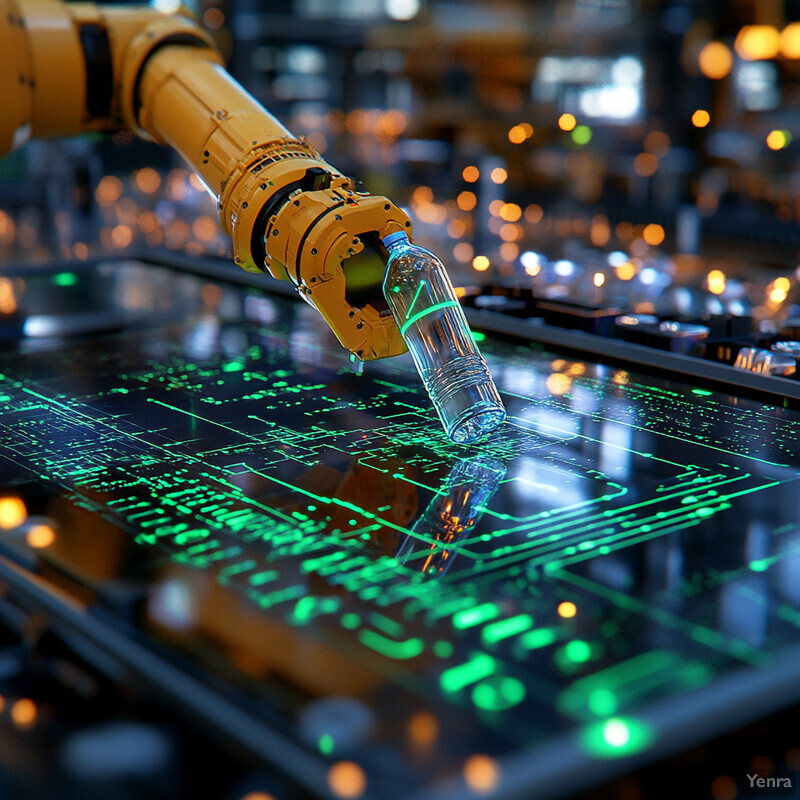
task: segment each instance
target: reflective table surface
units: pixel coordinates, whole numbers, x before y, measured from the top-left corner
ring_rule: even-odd
[[[353,761],[367,797],[463,797],[468,789],[502,796],[563,794],[799,699],[800,684],[800,413],[543,351],[539,346],[477,336],[508,409],[508,422],[475,446],[454,446],[445,436],[408,357],[366,364],[360,376],[312,308],[263,292],[131,262],[90,266],[70,277],[30,278],[28,303],[38,280],[51,299],[16,320],[29,337],[9,340],[0,355],[0,477],[5,497],[23,499],[29,516],[0,534],[0,551],[89,602],[124,632],[200,679],[231,687],[241,704],[324,770],[332,763]],[[281,765],[316,792],[317,774],[298,763]],[[91,314],[108,322],[92,335]]]

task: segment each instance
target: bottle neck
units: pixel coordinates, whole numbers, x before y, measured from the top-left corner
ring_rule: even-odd
[[[383,239],[383,243],[387,251],[391,253],[394,250],[400,247],[409,245],[410,243],[407,235],[404,231],[400,231],[388,235]]]

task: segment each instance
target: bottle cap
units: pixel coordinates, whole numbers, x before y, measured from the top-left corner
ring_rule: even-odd
[[[408,240],[407,232],[403,231],[398,231],[388,235],[383,238],[383,245],[387,248],[400,241],[404,240]]]

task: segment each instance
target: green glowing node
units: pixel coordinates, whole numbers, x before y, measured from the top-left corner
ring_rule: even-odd
[[[547,646],[556,641],[557,635],[554,629],[548,628],[541,628],[525,634],[520,638],[520,643],[527,649],[536,649]]]
[[[397,660],[404,660],[416,657],[423,651],[424,647],[422,640],[416,637],[400,642],[385,637],[368,629],[359,631],[358,637],[362,644],[389,658]]]
[[[485,642],[489,644],[493,644],[505,639],[523,632],[529,629],[533,626],[533,619],[527,614],[521,614],[514,617],[496,622],[486,626],[482,633],[482,637]]]
[[[483,332],[472,331],[472,334],[475,341],[479,343],[484,341],[486,338],[486,334],[482,333]]]
[[[468,686],[492,675],[497,670],[497,661],[487,654],[476,651],[468,662],[446,670],[440,677],[440,682],[443,689],[448,692],[457,692]]]
[[[332,754],[334,750],[334,742],[333,737],[329,734],[324,734],[320,736],[318,744],[320,752],[324,755],[328,756]]]
[[[769,561],[766,559],[761,559],[750,562],[749,566],[752,571],[761,572],[766,571],[769,567]]]
[[[486,603],[475,607],[461,611],[455,614],[453,618],[453,625],[458,629],[464,629],[475,626],[492,619],[499,615],[500,609],[493,603]]]
[[[588,699],[588,705],[590,710],[596,715],[600,717],[606,717],[616,712],[617,708],[617,701],[615,695],[610,691],[606,689],[598,689],[591,692]]]
[[[351,630],[357,628],[360,624],[361,621],[359,616],[354,613],[344,613],[341,618],[341,622],[342,626],[346,628]]]
[[[580,640],[573,640],[565,645],[564,650],[564,655],[568,661],[575,663],[586,663],[591,657],[591,647],[587,642]]]
[[[710,396],[713,392],[701,389],[693,389],[692,392],[697,395],[702,396]]]
[[[525,697],[526,691],[523,683],[516,678],[510,677],[497,676],[486,679],[475,686],[472,692],[472,700],[477,707],[487,711],[502,711],[519,704]]]
[[[608,745],[615,748],[622,748],[630,742],[631,734],[628,725],[624,720],[616,718],[612,718],[605,723],[603,729],[603,738]]]
[[[453,654],[453,647],[450,642],[443,640],[436,641],[433,646],[433,652],[437,657],[447,659]]]
[[[78,277],[75,273],[66,272],[60,273],[54,276],[52,280],[55,285],[63,287],[74,286],[78,281]]]
[[[615,758],[633,755],[645,749],[651,744],[653,737],[650,728],[643,722],[631,718],[613,717],[607,720],[593,724],[584,729],[582,737],[582,743],[587,752],[598,758]]]

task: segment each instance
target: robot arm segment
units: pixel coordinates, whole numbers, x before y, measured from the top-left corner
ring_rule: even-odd
[[[66,4],[51,0],[0,0],[0,46],[8,56],[0,69],[0,77],[7,90],[6,109],[0,122],[0,155],[34,137],[124,128],[174,148],[198,173],[217,200],[223,227],[232,238],[236,263],[244,269],[292,281],[304,299],[320,311],[343,345],[362,359],[382,358],[404,352],[405,344],[381,292],[384,261],[381,239],[391,233],[412,228],[408,216],[388,199],[360,192],[351,180],[330,166],[307,141],[295,137],[224,71],[221,58],[208,36],[187,17],[163,14],[147,6],[104,6],[88,3]]]

